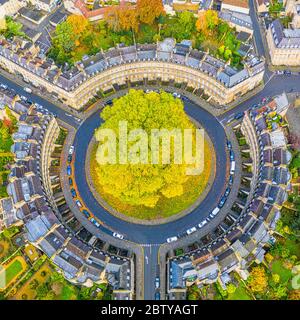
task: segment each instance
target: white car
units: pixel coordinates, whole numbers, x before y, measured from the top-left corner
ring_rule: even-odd
[[[121,239],[124,239],[124,236],[115,232],[113,233],[113,237],[123,240]]]
[[[76,200],[76,203],[78,207],[82,207],[82,205],[80,201],[78,200]]]
[[[168,244],[169,243],[174,242],[178,240],[179,239],[175,236],[174,236],[172,237],[171,237],[166,240]]]
[[[8,87],[8,86],[4,84],[0,84],[0,87],[4,89],[7,89]]]
[[[198,227],[201,228],[206,224],[207,224],[207,220],[204,220],[198,224]]]
[[[72,155],[74,152],[74,146],[72,146],[74,145],[70,146],[69,150],[69,154]]]
[[[32,93],[32,89],[28,88],[29,87],[24,87],[24,91],[28,93]]]
[[[193,233],[196,232],[196,227],[191,227],[193,228],[190,228],[185,232],[189,235]]]

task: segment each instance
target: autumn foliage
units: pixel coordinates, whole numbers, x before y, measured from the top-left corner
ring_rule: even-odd
[[[187,163],[175,164],[172,154],[170,164],[152,164],[150,161],[149,164],[120,164],[117,160],[117,164],[99,164],[96,168],[97,180],[102,186],[104,192],[113,196],[118,199],[123,203],[135,206],[143,206],[151,208],[155,207],[159,200],[166,198],[167,199],[182,196],[185,190],[185,186],[191,177],[186,174]],[[182,102],[178,99],[176,99],[170,94],[163,92],[160,94],[154,92],[146,94],[142,91],[131,90],[126,96],[122,97],[115,101],[112,107],[106,107],[100,115],[105,121],[98,130],[105,129],[113,129],[117,136],[117,141],[119,141],[119,125],[120,121],[127,121],[128,133],[132,130],[142,128],[151,137],[151,129],[164,128],[170,130],[174,128],[183,130],[189,128],[193,130],[194,126],[184,111]],[[151,150],[150,139],[148,148]],[[98,131],[95,134],[98,141]],[[204,177],[201,178],[205,181]]]
[[[132,30],[136,32],[138,31],[139,25],[141,23],[149,24],[153,24],[156,18],[160,16],[165,14],[163,5],[161,0],[138,0],[136,6],[127,4],[120,6],[114,6],[108,9],[105,14],[105,19],[112,30],[117,31],[127,31]]]
[[[256,266],[258,267],[254,267],[251,271],[248,280],[248,286],[253,293],[264,293],[268,286],[268,277],[265,270],[262,266]]]

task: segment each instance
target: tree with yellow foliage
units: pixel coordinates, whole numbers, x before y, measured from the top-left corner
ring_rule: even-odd
[[[141,23],[149,24],[153,24],[155,19],[162,15],[166,14],[165,13],[163,4],[161,0],[138,0],[137,2],[136,11],[137,9],[137,14]]]
[[[66,20],[67,23],[71,25],[73,32],[75,36],[80,36],[86,29],[89,25],[89,20],[84,17],[85,16],[72,14],[73,15],[68,16]]]
[[[138,20],[138,16],[137,12],[134,7],[128,4],[126,4],[126,5],[118,7],[117,6],[113,6],[105,11],[105,19],[108,24],[109,28],[114,31],[127,31],[132,30],[136,32],[138,31],[139,22]]]
[[[251,271],[248,280],[248,286],[250,290],[254,293],[258,293],[261,294],[265,292],[267,288],[268,284],[267,273],[266,275],[265,269],[261,266],[256,266],[258,267],[254,267]]]
[[[209,35],[217,26],[219,22],[219,19],[216,11],[214,10],[209,10],[205,11],[201,11],[199,14],[198,19],[196,23],[196,26],[197,30],[205,35]]]
[[[300,300],[300,290],[298,289],[294,290],[291,290],[288,295],[288,300]]]
[[[126,204],[136,206],[143,205],[153,209],[161,198],[172,198],[183,195],[184,190],[183,185],[187,182],[190,177],[186,174],[187,165],[184,161],[180,164],[174,163],[174,147],[175,141],[171,139],[170,150],[171,148],[170,164],[166,164],[160,161],[155,165],[151,160],[152,152],[151,147],[152,129],[195,129],[193,124],[185,113],[181,100],[175,98],[170,94],[165,92],[159,93],[152,92],[147,94],[140,90],[130,90],[128,94],[114,101],[113,106],[104,108],[101,114],[102,119],[105,121],[95,133],[96,140],[99,141],[98,150],[96,154],[97,165],[96,170],[97,179],[102,186],[104,192],[111,195]],[[138,140],[133,141],[128,139],[128,155],[136,154],[139,156],[143,147],[148,151],[144,162],[141,161],[135,164],[131,162],[122,162],[119,152],[121,147],[119,143],[123,136],[119,131],[119,126],[122,121],[126,121],[127,126],[125,133],[129,135],[132,130],[142,129],[147,135],[148,139],[146,143],[138,149],[133,149]],[[104,143],[102,139],[102,129],[112,129],[116,136],[117,145],[116,150],[117,159],[115,163],[101,163],[101,154],[99,151]],[[161,160],[161,145],[159,151]]]

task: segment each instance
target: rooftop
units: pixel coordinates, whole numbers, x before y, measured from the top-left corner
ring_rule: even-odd
[[[233,6],[245,8],[249,8],[248,1],[246,0],[222,0],[222,3]]]

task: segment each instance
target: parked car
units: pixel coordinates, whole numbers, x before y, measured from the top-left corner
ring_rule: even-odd
[[[160,300],[160,294],[161,293],[157,292],[155,294],[155,300]]]
[[[195,232],[196,232],[196,227],[192,227],[192,228],[187,229],[186,233],[188,234],[186,235],[189,235]]]
[[[230,161],[234,161],[234,154],[233,150],[230,150]]]
[[[81,200],[76,200],[75,202],[77,206],[81,208],[82,206],[81,202],[79,201]]]
[[[28,93],[32,93],[32,89],[28,88],[29,87],[24,87],[24,91]]]
[[[207,224],[207,220],[206,219],[202,221],[198,224],[198,227],[201,228],[206,224]]]
[[[230,141],[228,139],[227,142],[227,147],[230,149],[232,149],[232,145]]]
[[[83,209],[82,212],[85,216],[86,218],[90,218],[91,215],[90,214],[86,209]]]
[[[99,228],[100,226],[100,224],[93,218],[90,219],[90,220],[95,226]]]
[[[8,86],[4,84],[0,84],[0,87],[6,90],[8,87]]]
[[[174,242],[178,240],[179,239],[175,236],[171,237],[166,239],[168,240],[166,240],[168,244],[169,243]]]
[[[181,96],[181,100],[183,101],[187,101],[187,102],[191,100],[189,98],[185,96]]]
[[[155,279],[155,287],[157,290],[160,286],[160,279],[161,278],[157,277]]]
[[[234,117],[235,120],[239,120],[240,119],[244,116],[244,112],[238,112],[240,113],[236,113]]]
[[[230,170],[230,175],[233,175],[235,172],[235,161],[231,161]]]
[[[70,146],[69,151],[69,155],[72,155],[74,152],[74,146],[72,146],[74,145]]]
[[[227,187],[224,194],[225,198],[226,196],[227,198],[230,193],[231,189],[228,187]]]
[[[218,207],[221,208],[223,207],[227,199],[225,196],[223,196],[220,201]]]
[[[72,161],[72,154],[69,154],[67,159],[68,163],[71,163]]]
[[[22,95],[21,94],[20,99],[23,100],[25,103],[28,99],[28,98]]]
[[[212,216],[214,217],[218,214],[220,210],[219,207],[216,207],[211,213]]]
[[[70,165],[68,165],[67,168],[67,175],[71,176],[70,175],[72,174],[72,170]]]
[[[69,177],[68,181],[70,186],[73,185],[73,181],[72,178]]]
[[[124,239],[124,236],[116,232],[114,232],[113,235],[113,237],[123,240],[121,239]]]
[[[105,104],[106,105],[112,105],[113,103],[113,101],[112,100],[108,100]]]
[[[73,198],[76,198],[77,196],[76,190],[73,188],[71,190],[71,194]]]
[[[229,178],[229,185],[232,185],[233,183],[233,175],[230,175]]]

